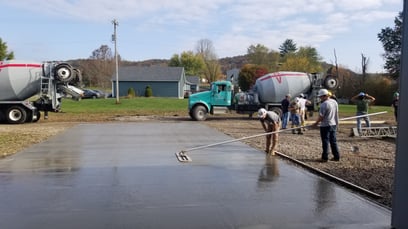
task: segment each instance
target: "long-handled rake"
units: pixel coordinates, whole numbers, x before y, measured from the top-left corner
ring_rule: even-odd
[[[263,133],[244,137],[236,139],[233,139],[215,143],[185,149],[175,153],[177,160],[181,162],[192,162],[191,158],[185,153],[201,149],[215,146],[230,143],[258,137],[286,131],[295,130],[301,128],[308,128],[312,126],[313,125],[305,125],[307,126],[291,128],[283,129],[277,130],[279,131],[267,132]],[[339,119],[339,121],[341,121],[359,118],[368,116],[372,116],[387,113],[387,111],[384,111],[375,113],[368,114],[355,116]]]

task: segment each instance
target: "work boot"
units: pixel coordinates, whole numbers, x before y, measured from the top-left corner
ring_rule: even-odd
[[[323,163],[329,162],[328,161],[328,159],[322,159],[324,158],[320,159],[319,158],[318,162]]]
[[[275,155],[277,151],[271,149],[267,154],[268,155],[274,156]]]

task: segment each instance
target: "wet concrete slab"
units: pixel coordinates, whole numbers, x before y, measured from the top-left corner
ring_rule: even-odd
[[[230,137],[197,122],[146,122],[134,123],[81,124],[40,144],[35,145],[13,156],[0,160],[0,224],[2,228],[273,228],[390,228],[391,212],[339,186],[275,157],[267,157],[263,152],[238,142],[202,149],[188,153],[193,161],[188,163],[179,163],[174,154],[183,149],[229,140]]]

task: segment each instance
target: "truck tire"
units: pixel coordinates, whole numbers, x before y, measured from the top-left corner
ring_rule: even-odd
[[[69,64],[63,63],[61,64],[59,64],[55,67],[54,72],[56,79],[64,83],[69,82],[75,77],[75,73],[71,66]]]
[[[279,107],[272,107],[270,110],[274,112],[280,116],[278,117],[282,117],[283,113],[282,109]]]
[[[199,121],[205,121],[207,117],[207,111],[205,107],[201,105],[196,106],[193,110],[193,114],[192,112],[193,118],[194,120]]]
[[[324,80],[324,87],[328,89],[329,90],[333,90],[338,88],[338,82],[337,78],[333,77],[335,76],[328,75]]]
[[[25,109],[19,106],[11,106],[8,110],[7,108],[6,116],[7,122],[11,124],[21,124],[25,122],[26,122],[27,117],[27,113]]]
[[[189,116],[193,119],[195,119],[192,113],[192,111],[189,111]]]

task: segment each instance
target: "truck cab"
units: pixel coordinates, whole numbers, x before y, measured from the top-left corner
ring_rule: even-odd
[[[214,107],[227,107],[231,106],[233,90],[232,92],[232,83],[229,81],[217,81],[212,83],[209,91],[200,92],[190,95],[188,103],[189,114],[192,119],[199,121],[204,121],[207,117],[207,113],[214,114]]]

